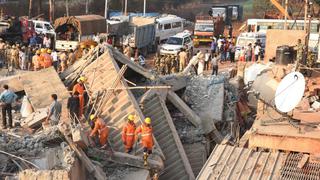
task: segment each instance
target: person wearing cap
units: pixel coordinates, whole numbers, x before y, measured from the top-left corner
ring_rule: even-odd
[[[96,136],[97,134],[99,137],[99,141],[101,148],[106,148],[109,133],[109,129],[107,125],[106,127],[106,124],[103,119],[99,118],[92,114],[91,116],[90,114],[90,120],[94,123],[94,127],[89,136],[92,138]]]
[[[153,136],[153,129],[151,125],[151,118],[147,117],[146,119],[145,117],[144,123],[137,128],[135,132],[135,138],[136,142],[139,138],[139,135],[141,135],[141,144],[143,148],[143,152],[144,165],[147,166],[148,164],[147,160],[149,155],[152,153],[152,149],[154,145]]]
[[[128,119],[126,124],[124,126],[122,130],[122,140],[126,150],[126,153],[130,153],[132,151],[135,140],[135,134],[136,126],[134,121],[135,119],[135,115],[130,114],[127,119]]]
[[[84,110],[84,106],[85,102],[84,97],[85,89],[84,84],[86,80],[86,78],[85,77],[81,77],[77,80],[77,84],[75,84],[73,88],[72,92],[74,95],[76,91],[77,92],[79,93],[79,116],[80,118],[83,114]]]
[[[40,62],[40,52],[41,54],[40,50],[36,50],[36,53],[35,54],[32,58],[32,62],[34,71],[36,71],[41,69]]]

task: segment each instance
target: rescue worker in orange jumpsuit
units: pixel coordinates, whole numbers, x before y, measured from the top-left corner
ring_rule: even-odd
[[[124,146],[125,144],[126,153],[130,153],[132,151],[134,143],[135,143],[135,134],[136,126],[134,122],[135,118],[135,116],[133,115],[129,115],[128,117],[128,121],[124,126],[122,130],[122,139]]]
[[[43,55],[43,65],[42,63],[43,67],[43,68],[47,68],[52,66],[53,60],[51,55],[49,54],[51,54],[51,50],[49,49],[45,52],[47,53],[43,53],[42,57]]]
[[[45,48],[41,48],[40,51],[39,63],[41,68],[45,67],[44,66],[44,62],[46,51],[46,49]]]
[[[85,90],[84,83],[86,80],[86,78],[84,77],[80,77],[77,81],[78,83],[74,85],[73,90],[72,89],[73,94],[76,92],[80,93],[79,94],[79,105],[80,103],[79,110],[79,117],[82,117],[84,110],[84,96]]]
[[[148,156],[152,153],[152,149],[154,145],[153,138],[153,129],[151,125],[151,120],[148,116],[146,119],[145,117],[144,123],[136,129],[135,136],[135,140],[138,140],[138,135],[141,134],[141,144],[143,148],[144,154],[143,152],[144,165],[147,166],[148,166],[148,161],[147,163]]]
[[[108,128],[103,120],[104,119],[99,118],[94,115],[90,115],[90,120],[94,122],[94,127],[90,134],[91,139],[92,138],[97,135],[99,136],[99,142],[101,146],[101,148],[106,148],[107,144],[107,141],[109,133],[109,128]]]

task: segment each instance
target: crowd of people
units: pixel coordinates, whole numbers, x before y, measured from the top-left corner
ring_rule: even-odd
[[[12,72],[16,69],[27,71],[35,71],[47,68],[52,66],[59,72],[63,72],[66,68],[74,63],[78,59],[87,53],[91,53],[96,46],[92,45],[88,48],[86,45],[81,45],[75,50],[58,51],[53,48],[49,39],[44,38],[43,44],[33,44],[33,40],[31,38],[29,45],[27,46],[17,43],[11,44],[0,39],[0,66],[8,68],[8,72]]]

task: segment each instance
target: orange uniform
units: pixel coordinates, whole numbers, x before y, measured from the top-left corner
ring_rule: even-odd
[[[152,150],[153,145],[154,147],[153,136],[153,130],[151,126],[147,126],[144,124],[140,126],[136,129],[135,136],[136,134],[135,138],[137,141],[138,137],[138,134],[141,134],[141,144],[143,147],[149,149],[147,150]]]
[[[79,103],[80,105],[79,110],[80,108],[79,112],[79,116],[80,118],[83,114],[84,108],[84,91],[85,93],[84,85],[80,83],[77,83],[75,86],[74,84],[73,91],[72,90],[73,94],[76,92],[80,93],[79,94]]]
[[[122,140],[124,144],[127,151],[127,152],[131,151],[135,141],[135,134],[136,126],[133,122],[131,123],[128,122],[123,128],[122,131]]]
[[[50,55],[46,53],[44,53],[43,56],[43,60],[42,64],[43,62],[42,66],[43,68],[47,68],[52,66],[52,62],[53,62],[51,55]]]
[[[95,136],[98,132],[99,136],[99,141],[101,146],[104,146],[107,142],[108,137],[109,133],[109,129],[106,125],[104,121],[100,118],[97,118],[95,122],[94,121],[95,126],[94,124],[94,129],[91,131],[90,136],[91,137]]]
[[[41,66],[40,63],[40,56],[36,55],[35,54],[32,58],[33,68],[34,66],[34,71],[35,71],[39,70]]]

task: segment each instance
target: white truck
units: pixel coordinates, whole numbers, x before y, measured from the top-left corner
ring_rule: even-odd
[[[99,15],[83,15],[81,16],[76,16],[62,17],[57,19],[54,24],[55,30],[57,34],[56,36],[55,47],[58,50],[63,51],[72,49],[76,49],[80,42],[85,41],[92,40],[94,35],[98,34],[99,33],[106,33],[107,28],[106,25],[106,19],[103,17]]]

